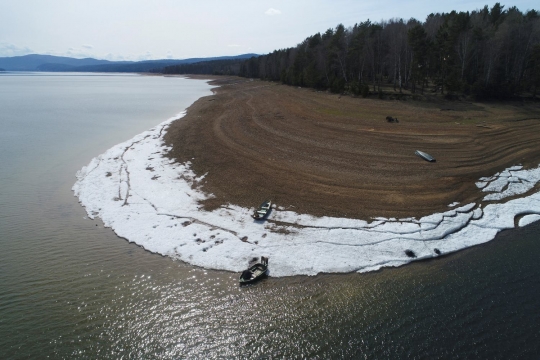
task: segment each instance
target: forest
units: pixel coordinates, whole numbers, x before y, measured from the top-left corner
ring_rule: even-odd
[[[182,74],[225,75],[240,75],[240,69],[244,61],[245,60],[233,59],[228,59],[226,60],[218,60],[204,61],[191,64],[183,64],[168,66],[162,69],[157,69],[152,72],[159,72],[165,74]],[[252,57],[253,59],[257,57]]]
[[[295,47],[283,49],[235,63],[206,64],[204,69],[197,67],[206,74],[233,74],[245,77],[276,81],[291,85],[329,90],[333,92],[367,96],[371,94],[383,95],[383,89],[399,93],[405,91],[420,94],[426,92],[443,94],[449,98],[458,95],[471,95],[478,99],[502,99],[524,94],[535,97],[540,85],[540,19],[537,10],[529,10],[525,13],[514,7],[507,8],[497,2],[492,8],[486,7],[472,11],[430,14],[425,21],[396,19],[378,22],[365,21],[346,28],[342,24],[307,38]],[[181,66],[174,69],[165,68],[165,72],[189,72]]]

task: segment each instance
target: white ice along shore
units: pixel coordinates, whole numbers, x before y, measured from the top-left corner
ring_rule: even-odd
[[[367,272],[385,267],[398,266],[420,259],[434,257],[492,240],[499,231],[525,225],[540,220],[540,192],[529,194],[540,178],[540,167],[528,170],[515,166],[492,176],[479,179],[477,186],[487,193],[483,200],[491,202],[484,207],[471,203],[418,219],[375,218],[371,222],[345,218],[315,217],[274,208],[265,222],[254,221],[250,216],[253,210],[229,204],[211,212],[201,210],[197,202],[208,197],[197,187],[205,175],[197,178],[188,165],[175,163],[164,155],[171,149],[164,145],[163,135],[174,117],[126,142],[115,146],[93,160],[79,171],[73,190],[91,218],[98,217],[119,236],[137,244],[150,251],[175,258],[200,267],[236,271],[243,270],[251,258],[262,256],[270,257],[271,276],[312,275],[322,272]],[[524,196],[504,202],[500,201],[515,195]],[[410,249],[417,257],[412,258],[405,254]]]

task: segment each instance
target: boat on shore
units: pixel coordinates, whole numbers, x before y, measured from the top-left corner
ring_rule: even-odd
[[[268,265],[268,258],[261,257],[261,261],[253,264],[248,267],[248,269],[244,270],[241,275],[239,281],[241,285],[250,284],[255,282],[267,275]]]
[[[429,162],[434,162],[436,161],[435,158],[428,154],[422,151],[416,149],[415,154],[418,156]]]
[[[265,200],[255,211],[252,215],[252,217],[256,220],[261,220],[265,218],[269,213],[271,209],[272,204],[270,200]]]

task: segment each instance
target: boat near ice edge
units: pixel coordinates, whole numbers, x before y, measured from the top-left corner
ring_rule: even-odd
[[[261,220],[265,218],[271,210],[271,206],[272,204],[270,200],[265,200],[255,211],[252,215],[252,217],[256,220]]]
[[[422,151],[416,149],[415,154],[418,156],[429,162],[434,162],[437,160],[430,155]]]
[[[258,262],[249,266],[248,269],[243,271],[240,277],[239,281],[240,285],[244,285],[253,283],[266,276],[268,268],[268,258],[261,257],[261,262]]]

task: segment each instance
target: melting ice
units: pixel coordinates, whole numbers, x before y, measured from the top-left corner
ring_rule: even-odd
[[[314,275],[320,272],[365,272],[391,266],[399,266],[415,260],[433,257],[489,241],[501,230],[529,224],[540,219],[540,193],[528,194],[540,180],[540,167],[528,170],[516,165],[490,177],[480,178],[476,185],[486,193],[483,200],[490,203],[483,207],[474,203],[462,205],[454,203],[448,205],[453,209],[420,218],[394,219],[378,218],[368,221],[342,218],[316,217],[275,208],[265,223],[256,222],[250,217],[252,209],[227,204],[212,212],[201,211],[198,202],[210,196],[197,189],[198,178],[190,169],[189,164],[177,164],[164,155],[171,149],[164,145],[163,134],[176,116],[126,142],[115,146],[93,160],[79,171],[73,190],[91,218],[98,217],[118,235],[151,251],[203,267],[233,271],[242,271],[251,257],[264,256],[271,258],[271,276]],[[406,253],[410,249],[416,257],[411,259]]]

